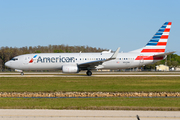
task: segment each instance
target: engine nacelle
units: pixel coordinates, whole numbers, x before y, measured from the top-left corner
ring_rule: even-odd
[[[16,69],[15,68],[15,72],[24,72],[22,70]]]
[[[78,65],[63,65],[62,68],[62,72],[65,73],[78,73],[79,71],[78,67],[76,66]]]

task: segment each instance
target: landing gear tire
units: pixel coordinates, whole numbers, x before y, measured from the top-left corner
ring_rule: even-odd
[[[92,74],[93,73],[89,70],[86,72],[87,76],[91,76]]]
[[[21,72],[21,76],[25,75],[23,74],[25,73]]]

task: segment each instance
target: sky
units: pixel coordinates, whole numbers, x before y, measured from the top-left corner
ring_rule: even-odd
[[[111,49],[115,51],[118,47],[121,47],[120,51],[126,52],[134,50],[145,46],[152,37],[163,24],[165,22],[172,22],[172,25],[166,49],[166,52],[176,51],[176,54],[180,55],[180,40],[178,36],[180,33],[180,1],[178,0],[109,0],[0,0],[0,47],[6,47],[4,46],[12,47],[39,46],[57,45],[82,46],[87,46],[100,48],[107,49]]]

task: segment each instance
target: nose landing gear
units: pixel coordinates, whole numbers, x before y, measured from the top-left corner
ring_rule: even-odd
[[[20,72],[22,76],[24,75],[23,70],[15,69],[16,72]]]
[[[87,76],[91,76],[92,74],[93,73],[89,70],[86,72]]]

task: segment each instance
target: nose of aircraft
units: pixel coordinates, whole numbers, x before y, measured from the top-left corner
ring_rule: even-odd
[[[10,67],[10,61],[7,61],[5,64],[5,66]]]

